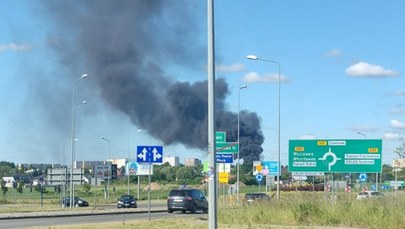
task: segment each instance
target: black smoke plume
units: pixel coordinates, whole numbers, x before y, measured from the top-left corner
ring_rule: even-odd
[[[206,64],[206,49],[204,44],[206,37],[204,30],[206,22],[205,13],[205,5],[202,1],[160,0],[87,0],[83,1],[43,1],[43,9],[54,29],[51,33],[49,43],[67,68],[76,69],[80,66],[89,70],[97,82],[96,89],[105,103],[128,116],[134,125],[147,131],[165,144],[182,144],[188,147],[203,149],[207,149],[207,81],[179,82],[165,69],[175,66],[197,70]],[[258,160],[263,150],[261,146],[264,140],[261,130],[260,119],[256,113],[242,111],[240,116],[241,156],[247,163]],[[216,79],[216,127],[218,131],[227,131],[228,141],[237,141],[237,114],[226,110],[225,100],[229,92],[228,85],[224,79]],[[195,80],[195,75],[189,78]]]

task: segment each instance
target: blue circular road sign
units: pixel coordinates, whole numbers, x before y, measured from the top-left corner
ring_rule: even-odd
[[[368,176],[364,173],[363,173],[359,175],[359,179],[362,181],[366,181],[367,177]]]
[[[259,183],[260,182],[263,180],[263,175],[259,173],[256,175],[256,179]]]

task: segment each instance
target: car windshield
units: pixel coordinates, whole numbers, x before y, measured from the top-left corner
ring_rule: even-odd
[[[371,195],[374,196],[384,196],[382,193],[378,192],[372,192]]]
[[[247,193],[246,196],[246,198],[258,198],[263,199],[268,198],[268,195],[267,195],[263,193]]]
[[[183,197],[187,196],[187,191],[183,190],[172,190],[169,195],[170,196],[179,196]]]
[[[135,198],[132,196],[122,196],[121,199],[126,200],[131,200]]]

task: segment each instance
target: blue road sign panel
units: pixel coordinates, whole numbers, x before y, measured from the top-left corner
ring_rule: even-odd
[[[263,161],[262,163],[264,167],[264,169],[267,169],[268,170],[270,175],[272,176],[276,176],[278,171],[278,162],[276,161]]]
[[[263,179],[263,175],[259,173],[256,175],[256,178],[257,182],[261,182]]]
[[[233,163],[233,158],[234,154],[221,154],[217,153],[216,156],[216,162],[219,163]]]
[[[364,181],[362,182],[366,181],[367,177],[368,176],[364,173],[360,174],[359,177],[360,181]]]
[[[162,163],[163,161],[163,147],[161,146],[137,146],[137,162],[140,163]]]

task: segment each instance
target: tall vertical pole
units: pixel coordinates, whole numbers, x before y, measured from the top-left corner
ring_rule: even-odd
[[[127,195],[131,194],[130,193],[130,183],[129,170],[130,154],[130,135],[128,135],[128,161],[126,163],[126,167],[127,183]]]
[[[72,134],[71,145],[72,143],[71,150],[71,162],[70,181],[70,192],[69,205],[71,210],[72,208],[74,203],[73,198],[74,200],[74,193],[73,195],[74,190],[73,185],[73,180],[75,153],[75,133],[76,113],[75,94],[75,87],[77,80],[73,83],[72,110]]]
[[[109,174],[107,178],[107,197],[106,197],[108,201],[110,198],[110,187],[111,171],[111,165],[110,168]],[[100,138],[108,143],[108,159],[106,160],[110,160],[111,158],[111,140],[108,139],[104,137]],[[110,164],[112,164],[111,162]]]
[[[238,92],[238,109],[237,132],[237,140],[238,144],[237,163],[237,203],[239,203],[240,199],[239,201],[240,190],[239,192],[240,184],[240,151],[241,147],[240,140],[240,91],[248,86],[246,85],[242,85],[244,86],[239,87]]]
[[[152,164],[153,163],[149,162],[149,166],[148,183],[148,219],[150,222],[151,218],[151,192],[150,194],[151,190],[151,170]]]
[[[74,166],[75,156],[75,152],[76,128],[76,101],[75,103],[76,98],[75,91],[76,83],[81,80],[87,77],[88,76],[87,74],[83,74],[79,79],[74,80],[73,84],[72,103],[72,134],[71,145],[72,143],[71,152],[71,163],[70,182],[70,201],[69,203],[70,205],[71,210],[74,203],[74,187],[73,180]]]
[[[217,204],[216,206],[217,193],[216,182],[217,180],[215,148],[215,108],[214,104],[215,98],[215,60],[214,31],[214,0],[207,0],[207,8],[208,30],[208,68],[207,66],[208,74],[208,163],[209,167],[208,176],[208,184],[209,188],[208,193],[209,207],[208,224],[209,222],[208,229],[217,229]]]
[[[281,64],[277,62],[273,62],[276,63],[277,63],[278,67],[278,164],[277,177],[278,175],[277,182],[277,198],[279,201],[280,197],[280,189],[281,169],[281,157],[280,159],[281,149]]]
[[[138,174],[137,179],[137,198],[139,201],[140,197],[140,177]]]
[[[245,57],[250,60],[258,60],[273,63],[278,65],[278,135],[278,150],[277,161],[278,165],[277,174],[277,199],[280,199],[280,187],[281,167],[281,157],[280,159],[281,149],[281,65],[279,62],[272,60],[258,58],[257,56],[253,55],[249,55]]]

